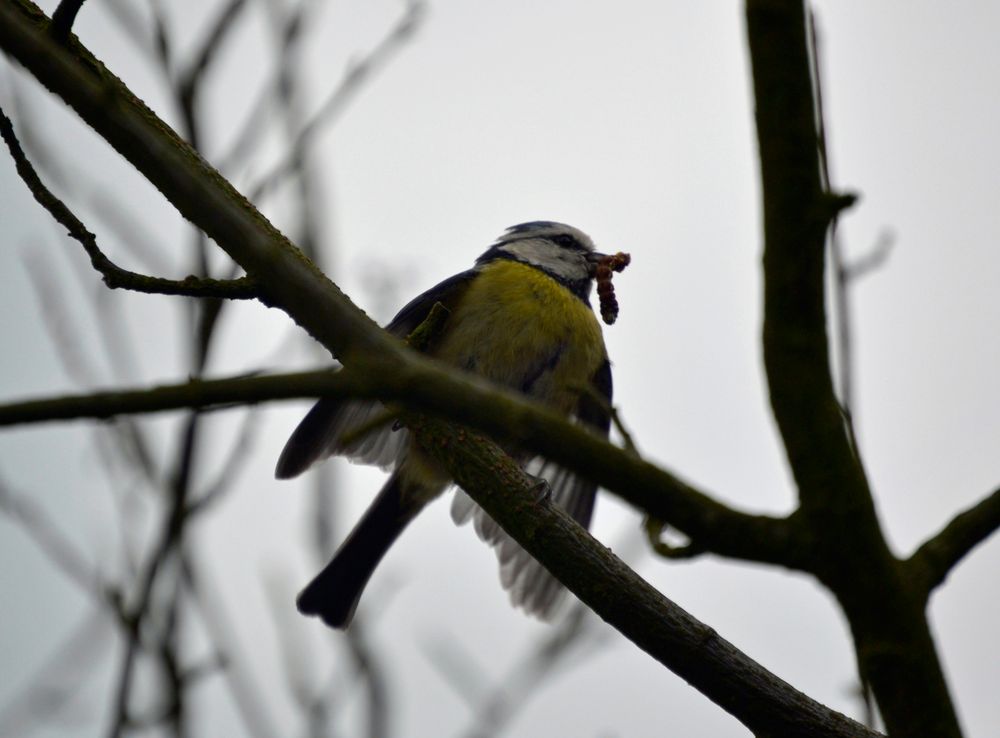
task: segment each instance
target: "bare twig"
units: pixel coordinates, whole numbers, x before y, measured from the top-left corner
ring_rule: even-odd
[[[923,591],[928,595],[945,580],[951,570],[976,547],[1000,528],[1000,487],[972,507],[955,516],[944,528],[921,545],[905,564],[920,580]]]
[[[647,515],[643,522],[643,526],[646,537],[652,551],[662,558],[677,560],[692,559],[708,552],[690,541],[680,544],[671,543],[663,538],[664,533],[670,532],[670,526],[663,521]]]
[[[81,188],[87,195],[87,203],[103,226],[115,236],[120,248],[149,272],[162,274],[171,271],[172,265],[166,255],[171,252],[161,239],[160,235],[147,225],[149,221],[143,217],[144,213],[135,213],[122,207],[113,193],[107,192],[95,183],[85,182]],[[82,173],[76,173],[75,178],[79,179]]]
[[[472,662],[471,658],[456,649],[453,639],[447,634],[437,640],[427,650],[438,669],[455,691],[474,708],[475,715],[466,735],[480,737],[500,734],[530,699],[538,696],[560,669],[565,669],[572,658],[580,659],[595,655],[599,647],[612,638],[612,630],[603,626],[583,602],[574,601],[571,607],[493,687],[487,687],[485,675]],[[644,545],[629,525],[627,531],[617,537],[619,543],[611,547],[628,561],[643,553]]]
[[[344,393],[370,396],[373,388],[365,379],[346,372],[332,373],[326,369],[312,372],[256,377],[239,376],[220,380],[194,380],[178,384],[125,391],[100,392],[47,399],[33,400],[0,406],[0,426],[79,418],[106,419],[124,414],[144,413],[186,409],[211,409],[245,405],[268,400],[315,397],[330,393]]]
[[[206,488],[189,506],[188,515],[201,514],[218,502],[230,491],[237,480],[239,469],[243,467],[253,448],[255,438],[258,427],[257,423],[258,417],[254,411],[244,413],[236,439],[232,444],[227,458],[213,481]]]
[[[838,233],[839,213],[835,213],[830,220],[827,232],[827,239],[834,275],[833,303],[836,316],[838,357],[839,397],[847,428],[857,453],[854,424],[853,377],[854,371],[852,329],[848,292],[849,283],[841,241]],[[825,193],[832,193],[830,158],[823,91],[822,57],[819,45],[819,35],[815,15],[807,5],[809,28],[809,43],[808,48],[814,96],[818,154],[822,188]]]
[[[15,493],[0,477],[0,511],[20,524],[24,529],[61,572],[87,592],[97,595],[99,600],[104,596],[99,579],[93,568],[76,548],[59,530],[40,506],[36,505],[32,499],[22,494]]]
[[[892,245],[892,237],[887,233],[882,234],[869,254],[851,264],[846,257],[839,230],[839,212],[835,212],[830,221],[827,237],[833,275],[833,306],[836,317],[837,375],[839,381],[838,394],[841,407],[852,443],[857,454],[857,443],[855,423],[856,407],[854,388],[855,384],[855,371],[853,329],[850,300],[850,289],[858,279],[881,266],[887,258]],[[809,9],[809,48],[815,98],[818,152],[823,190],[827,193],[833,193],[828,131],[824,105],[822,63],[819,32],[815,14]]]
[[[85,0],[61,0],[58,6],[53,13],[52,20],[49,31],[53,38],[60,43],[65,43],[68,37],[78,12],[81,8]]]
[[[41,720],[50,720],[64,713],[66,706],[79,692],[83,685],[90,683],[90,672],[98,662],[98,657],[104,655],[112,633],[105,613],[100,607],[89,610],[56,647],[44,662],[24,683],[0,710],[0,736],[28,736]],[[79,720],[75,720],[75,727],[79,728]]]
[[[424,14],[425,7],[422,0],[407,0],[406,9],[397,23],[366,56],[350,65],[338,86],[333,90],[310,120],[301,128],[288,153],[278,164],[255,185],[250,188],[250,199],[256,202],[285,181],[287,177],[300,167],[300,163],[320,131],[338,117],[371,76],[381,70],[385,65],[418,28]]]
[[[224,47],[226,38],[236,26],[235,22],[246,4],[246,0],[229,0],[228,4],[220,11],[186,70],[180,75],[176,85],[176,93],[183,106],[191,109],[195,104],[195,98],[212,64]]]
[[[40,180],[34,168],[27,159],[15,135],[11,121],[0,108],[0,132],[16,164],[17,171],[37,201],[83,246],[96,270],[102,274],[105,284],[112,289],[121,288],[145,293],[233,299],[251,299],[259,297],[259,289],[256,280],[248,277],[232,280],[204,279],[190,276],[182,280],[174,280],[144,275],[122,269],[113,263],[98,247],[95,237],[61,200],[55,197]]]
[[[132,43],[145,54],[148,50],[150,43],[150,36],[145,27],[139,12],[136,8],[137,4],[128,0],[104,0],[103,5],[110,10],[111,16],[121,27],[123,37]]]
[[[530,653],[522,660],[502,682],[501,686],[478,705],[471,726],[464,734],[469,738],[483,738],[499,735],[531,698],[538,697],[544,685],[548,684],[560,669],[565,669],[572,658],[591,657],[597,655],[597,646],[607,642],[614,632],[604,626],[588,607],[577,601],[559,623],[545,634]]]
[[[247,735],[256,738],[274,738],[288,733],[280,729],[276,720],[269,710],[267,691],[257,684],[244,661],[245,650],[239,642],[225,603],[217,594],[220,590],[211,578],[207,565],[193,566],[190,560],[183,564],[182,572],[184,588],[201,618],[209,638],[225,663],[223,675]]]
[[[77,321],[74,312],[66,307],[66,291],[56,285],[52,269],[48,268],[51,262],[43,250],[29,251],[25,258],[25,266],[38,303],[38,313],[42,318],[52,347],[68,378],[77,385],[83,387],[99,386],[103,379],[103,373],[87,353],[83,329]]]
[[[793,567],[805,551],[797,538],[797,528],[786,519],[747,514],[729,508],[663,470],[614,447],[590,433],[544,411],[519,398],[505,398],[506,414],[497,407],[480,417],[479,408],[453,402],[449,393],[426,395],[403,375],[376,376],[347,369],[337,372],[322,371],[264,377],[238,377],[221,380],[204,380],[123,392],[105,392],[0,405],[0,425],[81,418],[106,418],[125,413],[154,412],[187,408],[214,408],[279,399],[330,396],[401,402],[429,412],[442,413],[460,422],[479,426],[501,438],[513,439],[574,471],[590,476],[637,508],[667,522],[710,550],[757,560],[779,561]]]

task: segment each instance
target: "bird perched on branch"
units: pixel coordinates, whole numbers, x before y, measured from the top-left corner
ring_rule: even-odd
[[[445,280],[407,303],[385,329],[403,339],[421,325],[438,302],[450,311],[446,321],[424,349],[430,356],[524,394],[605,436],[610,427],[611,373],[601,329],[588,299],[597,278],[605,322],[613,322],[618,310],[610,283],[611,270],[621,271],[629,257],[599,254],[587,234],[567,225],[542,220],[510,227],[478,258],[473,268]],[[300,594],[296,603],[303,614],[317,615],[334,628],[347,628],[370,576],[393,542],[425,505],[452,485],[447,472],[421,451],[404,426],[376,421],[387,412],[378,402],[320,399],[297,427],[284,448],[276,467],[277,478],[293,478],[330,454],[393,470],[384,487],[329,563]],[[450,511],[457,524],[473,520],[479,537],[494,546],[500,562],[501,580],[515,605],[543,618],[551,615],[562,593],[562,586],[459,488]],[[596,485],[531,453],[506,448],[527,472],[547,482],[552,498],[583,526],[589,526],[596,493]]]

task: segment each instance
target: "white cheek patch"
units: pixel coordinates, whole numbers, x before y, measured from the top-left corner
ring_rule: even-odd
[[[580,255],[541,239],[525,239],[512,242],[503,246],[503,250],[513,255],[519,260],[539,267],[551,273],[569,281],[575,281],[589,277],[589,268],[587,263]]]

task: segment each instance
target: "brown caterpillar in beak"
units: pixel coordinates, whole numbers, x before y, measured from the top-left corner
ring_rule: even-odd
[[[619,306],[616,298],[612,281],[613,272],[622,272],[632,259],[629,254],[621,252],[606,256],[599,261],[595,269],[596,286],[600,304],[601,317],[606,324],[611,325],[615,323],[619,312]]]

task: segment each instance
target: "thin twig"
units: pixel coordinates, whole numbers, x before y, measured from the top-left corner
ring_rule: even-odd
[[[218,502],[232,489],[239,477],[238,472],[244,465],[253,449],[256,433],[258,429],[258,415],[251,410],[243,415],[240,429],[235,440],[232,444],[227,458],[223,464],[214,481],[207,485],[206,489],[191,502],[188,511],[189,516],[203,513]]]
[[[181,74],[176,84],[177,94],[183,105],[193,108],[196,95],[212,64],[224,47],[226,38],[236,26],[236,20],[246,4],[246,0],[229,0],[228,4],[220,11],[186,71]]]
[[[106,653],[112,630],[107,621],[106,613],[99,607],[89,610],[37,669],[0,709],[0,736],[25,736],[37,733],[39,720],[67,719],[62,713],[67,703],[80,693],[82,687],[93,682],[91,673]],[[79,718],[72,724],[80,730]]]
[[[51,35],[58,43],[65,43],[67,40],[78,12],[86,0],[62,0],[52,15],[52,20],[49,29]]]
[[[663,558],[674,560],[685,560],[695,558],[707,553],[706,549],[700,547],[689,541],[680,545],[669,542],[663,538],[664,533],[670,530],[669,524],[651,516],[646,516],[643,522],[644,533],[652,551]]]
[[[143,293],[233,299],[254,299],[259,297],[259,288],[256,280],[248,276],[233,280],[204,279],[190,276],[182,280],[174,280],[138,274],[118,267],[100,250],[95,237],[61,200],[45,187],[25,155],[17,139],[10,120],[0,108],[0,134],[6,143],[15,162],[17,171],[35,198],[53,217],[69,231],[69,235],[81,243],[96,270],[102,274],[104,283],[111,289],[122,288]]]
[[[24,264],[38,303],[37,310],[43,321],[54,352],[71,382],[81,387],[96,387],[104,381],[104,374],[88,354],[86,333],[78,321],[76,313],[66,305],[67,291],[57,286],[48,255],[45,251],[36,249],[26,253]]]
[[[944,528],[921,545],[906,563],[909,568],[919,579],[927,596],[943,582],[954,567],[977,546],[1000,529],[1000,487],[975,505],[955,516]]]
[[[247,405],[270,400],[312,398],[329,395],[372,397],[373,386],[364,377],[348,372],[333,373],[324,369],[316,371],[265,376],[240,376],[214,380],[194,380],[183,383],[120,391],[99,392],[18,402],[0,406],[0,426],[74,419],[108,419],[119,415],[193,409],[217,409]]]
[[[41,507],[30,498],[22,494],[15,493],[7,484],[4,479],[0,478],[0,511],[18,523],[63,574],[80,586],[86,592],[97,595],[99,600],[104,597],[99,578],[93,568],[71,542],[63,535]]]
[[[612,635],[612,631],[602,625],[585,604],[575,600],[571,607],[492,688],[487,688],[482,670],[476,667],[469,656],[457,650],[453,638],[447,635],[436,640],[427,651],[453,689],[474,708],[475,716],[465,735],[477,738],[500,734],[530,699],[538,696],[544,687],[551,684],[558,671],[566,668],[572,658],[591,657]],[[645,546],[629,525],[627,530],[616,537],[619,542],[611,547],[627,561],[643,553]]]
[[[250,188],[249,200],[256,202],[278,186],[298,168],[318,133],[341,114],[369,77],[381,70],[392,56],[416,31],[424,15],[425,6],[421,0],[408,0],[404,13],[398,22],[374,48],[363,58],[351,64],[346,71],[340,83],[329,95],[314,115],[300,130],[290,150],[282,160],[255,185]]]

